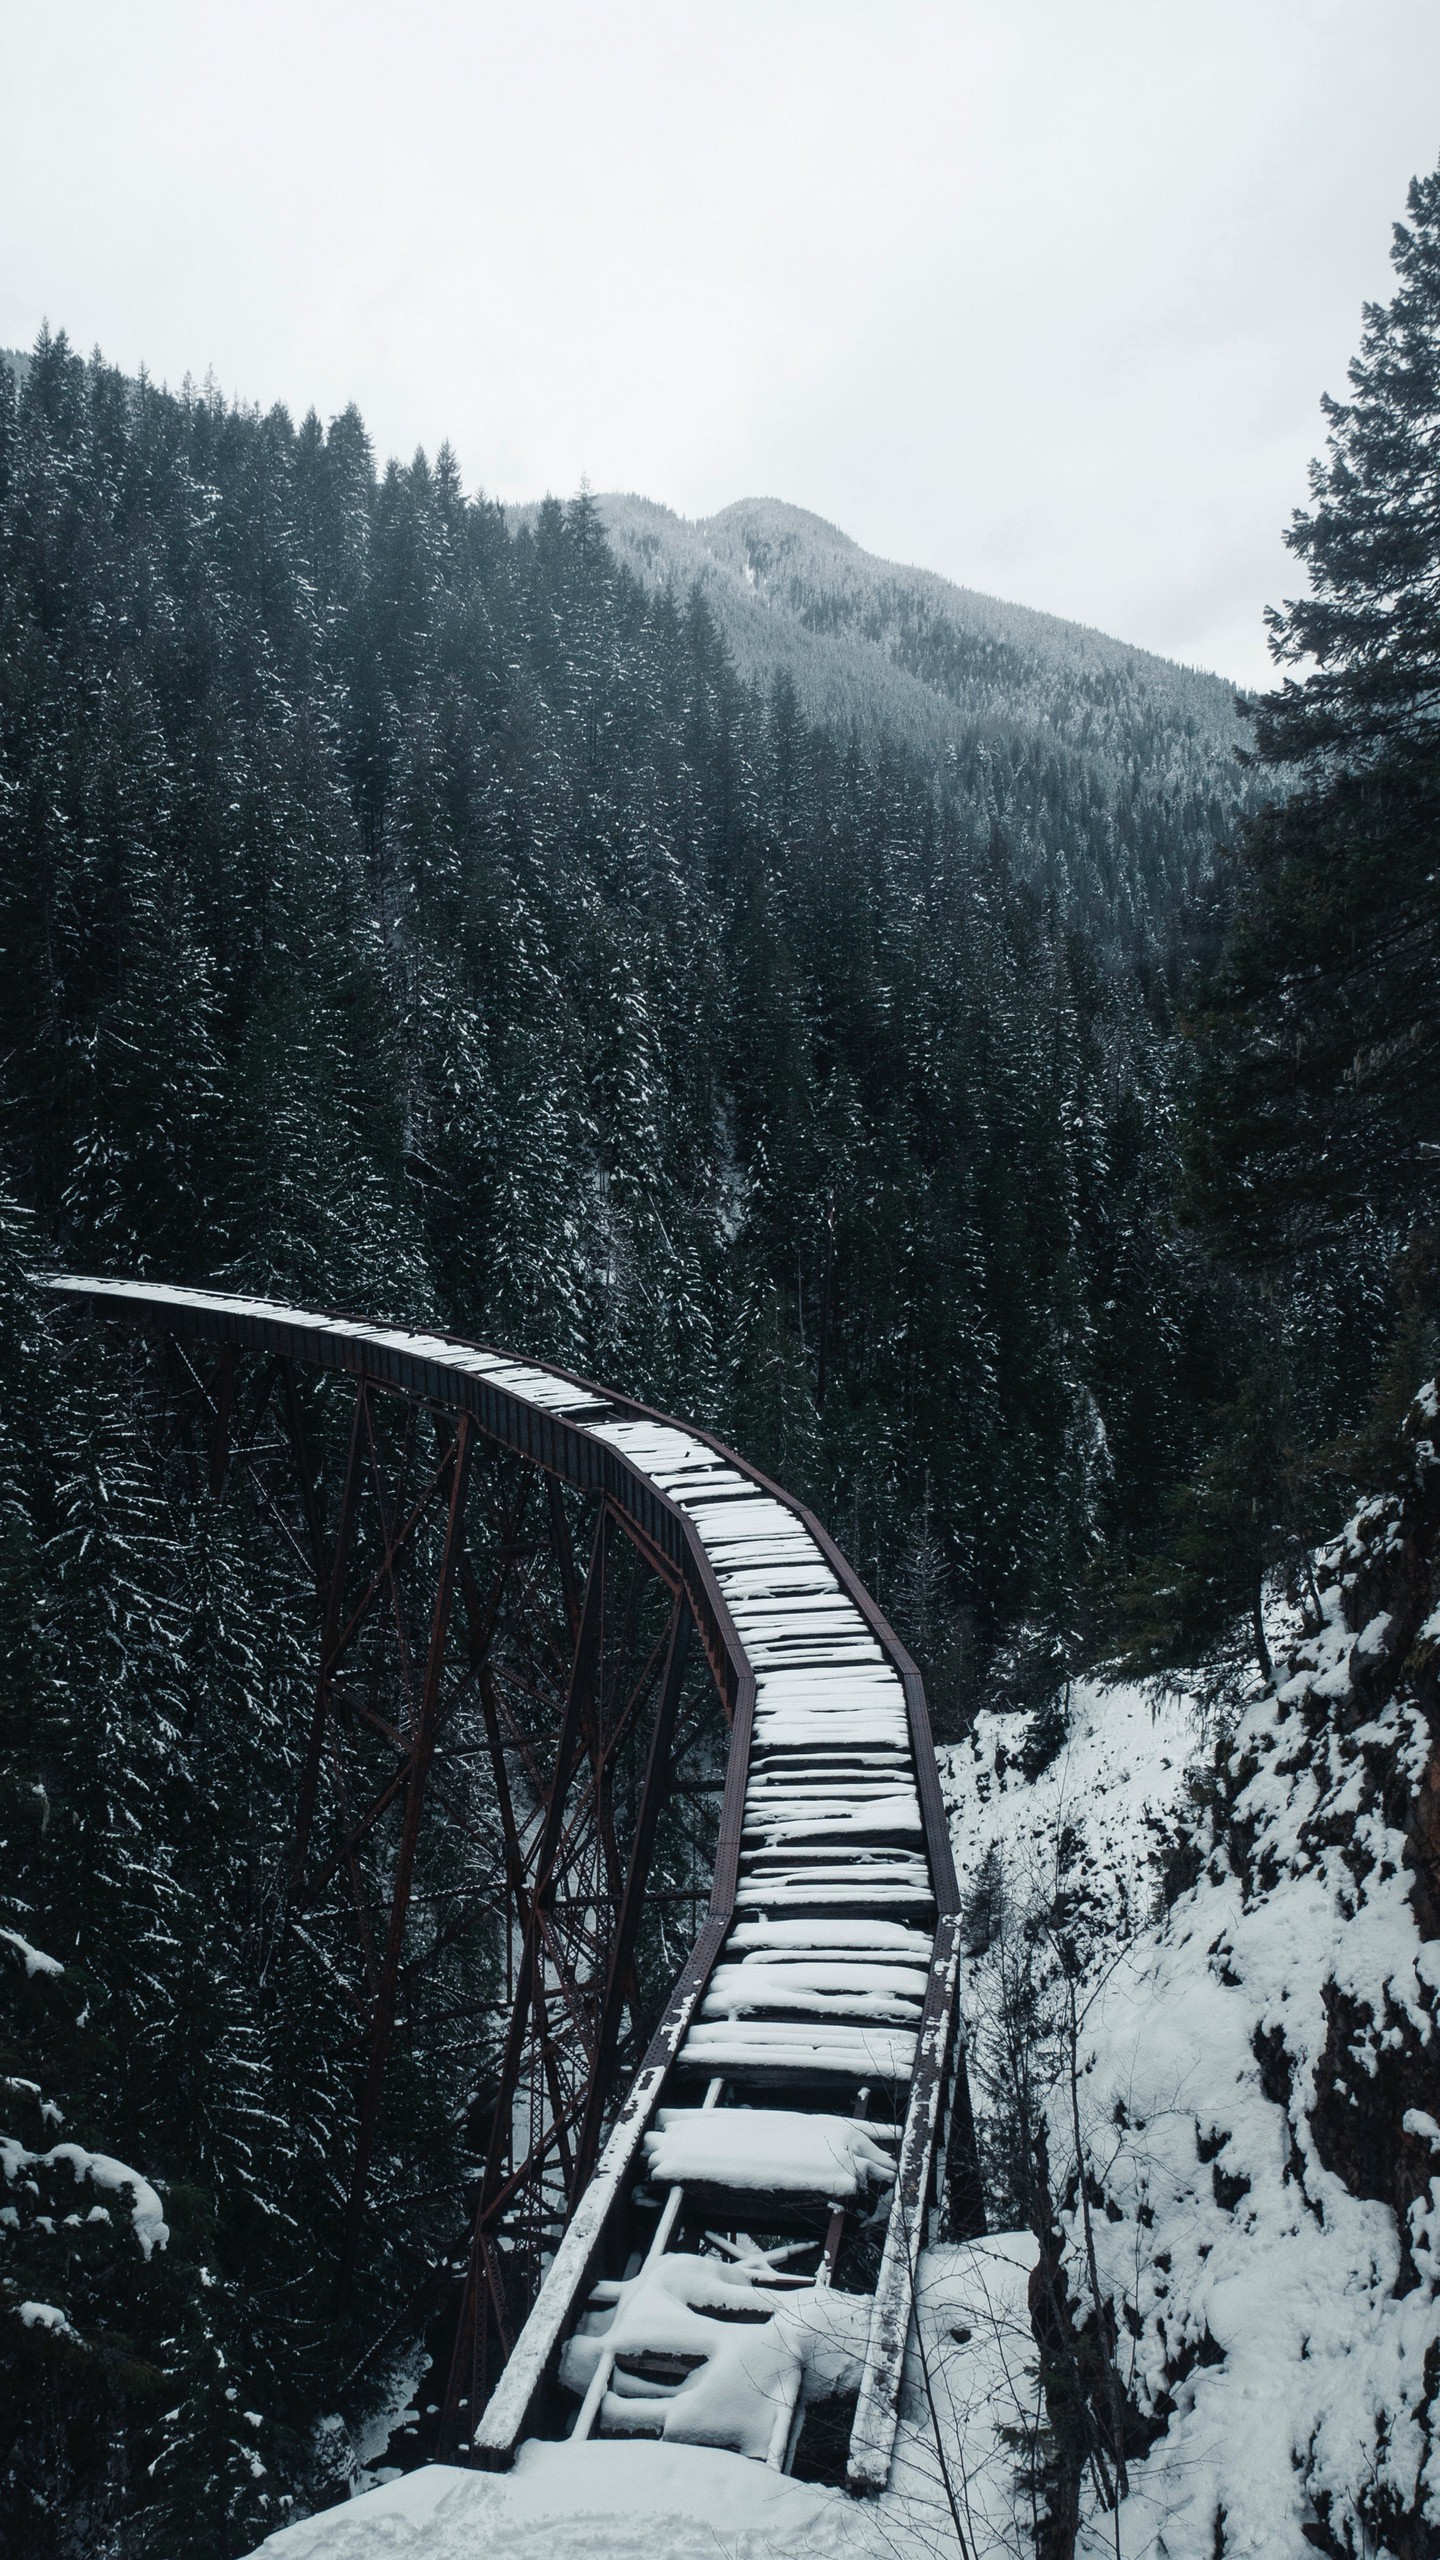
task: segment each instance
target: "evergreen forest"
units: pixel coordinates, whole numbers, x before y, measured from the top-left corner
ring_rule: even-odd
[[[130,379],[51,334],[0,372],[0,1903],[7,2138],[37,2164],[9,2189],[6,2305],[65,2304],[64,2327],[7,2318],[0,2353],[11,2409],[0,2551],[30,2560],[230,2560],[329,2490],[332,2435],[384,2400],[412,2301],[472,2172],[464,2109],[429,2100],[426,2186],[397,2201],[358,2296],[337,2312],[313,2276],[333,2242],[351,2097],[341,2026],[323,1982],[270,1966],[287,1815],[269,1773],[294,1758],[311,1677],[312,1620],[261,1522],[189,1497],[154,1464],[129,1367],[52,1312],[45,1270],[143,1275],[443,1328],[562,1364],[712,1429],[813,1505],[919,1658],[942,1739],[986,1704],[1062,1718],[1066,1679],[1100,1661],[1155,1675],[1266,1645],[1259,1603],[1373,1478],[1384,1431],[1435,1354],[1437,1121],[1434,423],[1440,418],[1440,177],[1413,191],[1392,306],[1374,311],[1295,542],[1311,591],[1274,624],[1284,682],[1249,716],[1247,764],[1169,690],[1100,659],[1081,715],[1010,696],[997,642],[960,746],[816,720],[789,677],[739,665],[702,591],[635,575],[587,495],[508,520],[440,453],[380,467],[354,409],[324,424]],[[66,2144],[143,2165],[164,2206],[164,2248],[86,2175]],[[910,631],[911,673],[955,644]]]

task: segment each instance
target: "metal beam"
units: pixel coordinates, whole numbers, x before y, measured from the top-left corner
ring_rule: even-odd
[[[485,2229],[503,2180],[509,2147],[509,2117],[519,2085],[526,2035],[534,2008],[541,1997],[541,1925],[546,1903],[553,1893],[554,1874],[570,1781],[584,1750],[603,1632],[606,1568],[612,1529],[608,1507],[602,1507],[596,1526],[562,1719],[557,1737],[552,1779],[531,1881],[500,2078],[495,2120],[476,2212],[477,2231]]]
[[[584,2186],[598,2153],[605,2111],[611,2097],[621,2017],[629,1991],[636,1940],[644,1906],[657,1827],[670,1778],[672,1745],[694,1622],[682,1595],[673,1604],[664,1680],[652,1730],[639,1809],[622,1898],[616,1918],[598,2024],[589,2095],[576,2157],[577,2184]]]
[[[380,2104],[385,2063],[394,2022],[395,1999],[427,1780],[436,1739],[452,1603],[465,1532],[465,1515],[475,1430],[468,1416],[462,1416],[449,1458],[450,1480],[446,1530],[439,1566],[417,1725],[411,1748],[403,1814],[392,1889],[387,1937],[371,2026],[370,2047],[351,2184],[341,2275],[342,2288],[354,2266]]]
[[[298,1892],[305,1871],[318,1788],[320,1764],[330,1717],[334,1641],[343,1599],[345,1575],[359,1492],[368,1390],[362,1382],[355,1397],[338,1520],[326,1591],[315,1701],[301,1783],[291,1863],[291,1894]]]

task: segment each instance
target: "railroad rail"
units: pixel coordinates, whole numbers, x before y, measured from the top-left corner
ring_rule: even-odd
[[[60,1277],[59,1295],[149,1341],[176,1447],[203,1451],[214,1492],[245,1471],[313,1580],[320,1634],[313,1716],[299,1751],[285,1923],[349,1990],[364,2036],[344,2258],[361,2253],[396,2054],[415,2056],[425,1980],[441,1980],[489,2059],[476,2104],[477,2170],[438,2451],[501,2468],[530,2433],[646,2436],[722,2445],[788,2469],[812,2409],[849,2406],[848,2485],[877,2491],[888,2479],[918,2252],[937,2212],[955,2238],[982,2227],[958,2012],[958,1892],[919,1672],[816,1518],[710,1436],[562,1371],[446,1336],[144,1281]],[[324,1382],[349,1383],[348,1433],[325,1432]],[[337,1951],[348,1926],[361,1953],[347,1974]]]

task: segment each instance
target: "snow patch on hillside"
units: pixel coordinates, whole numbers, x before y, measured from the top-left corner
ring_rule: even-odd
[[[1440,2548],[1433,2405],[1440,2387],[1440,1957],[1416,1921],[1414,1811],[1437,1786],[1433,1731],[1412,1682],[1430,1680],[1438,1614],[1415,1594],[1433,1567],[1433,1452],[1419,1439],[1416,1490],[1366,1504],[1317,1566],[1319,1602],[1309,1624],[1277,1606],[1270,1640],[1289,1670],[1274,1695],[1241,1694],[1210,1790],[1218,1790],[1218,1839],[1196,1845],[1197,1881],[1178,1892],[1172,1855],[1178,1829],[1197,1815],[1186,1777],[1213,1759],[1194,1707],[1132,1687],[1076,1684],[1065,1741],[1033,1778],[1040,1720],[990,1714],[941,1758],[971,1939],[964,2002],[981,2139],[992,2174],[1005,2165],[994,2112],[1016,2096],[1004,2075],[1003,2007],[1022,2014],[1057,2203],[1055,2267],[1101,2438],[1106,2435],[1093,2264],[1124,2402],[1126,2493],[1113,2513],[1098,2486],[1110,2449],[1082,2463],[1078,2555],[1188,2560],[1427,2552]],[[1066,1964],[1075,1978],[1068,2039]],[[1159,1893],[1170,1860],[1172,1909]]]
[[[1047,1767],[1027,1777],[1022,1758],[1031,1730],[1030,1719],[1011,1713],[980,1712],[967,1738],[938,1752],[962,1897],[974,1894],[988,1858],[1000,1857],[1011,1888],[1031,1898],[1052,1896],[1069,1869],[1082,1868],[1091,1889],[1105,1900],[1116,1935],[1127,1938],[1151,1919],[1156,1895],[1156,1862],[1173,1825],[1200,1742],[1196,1709],[1186,1696],[1081,1679],[1070,1686],[1067,1737]]]
[[[1415,1493],[1366,1505],[1317,1567],[1321,1609],[1276,1693],[1246,1707],[1225,1754],[1223,1821],[1199,1881],[1118,1957],[1085,2013],[1077,2056],[1085,2182],[1071,2173],[1058,2217],[1076,2338],[1096,2340],[1091,2252],[1132,2423],[1128,2486],[1118,2514],[1082,2513],[1079,2553],[1190,2560],[1308,2560],[1309,2553],[1418,2555],[1440,2549],[1440,2490],[1432,2415],[1440,2368],[1440,2092],[1435,2033],[1440,1955],[1416,1922],[1414,1810],[1437,1785],[1432,1730],[1412,1684],[1433,1674],[1413,1636],[1434,1579],[1433,1454],[1420,1445]],[[1049,2119],[1057,2155],[1073,2125],[1069,2087],[1057,2091]],[[1391,1616],[1395,1591],[1406,1594],[1407,1620]]]

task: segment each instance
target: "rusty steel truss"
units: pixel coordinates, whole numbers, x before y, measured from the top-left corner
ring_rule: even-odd
[[[65,1295],[149,1337],[151,1391],[170,1438],[217,1494],[243,1474],[314,1589],[316,1675],[308,1728],[295,1752],[294,1821],[277,1938],[321,1969],[352,2022],[358,2067],[339,2284],[362,2262],[374,2196],[405,2152],[418,2062],[466,2087],[475,2174],[437,2451],[461,2460],[557,2253],[579,2271],[556,2316],[569,2321],[601,2240],[596,2162],[652,2104],[733,1918],[755,1679],[702,1546],[680,1511],[582,1417],[646,1412],[559,1372],[550,1410],[510,1390],[498,1356],[475,1354],[471,1371],[426,1351],[472,1349],[252,1303],[116,1283],[63,1281]],[[793,1503],[904,1678],[938,1922],[925,2088],[912,2093],[908,2123],[920,2124],[900,2209],[918,2221],[939,2174],[947,2104],[952,2175],[974,2203],[973,2136],[952,2029],[958,1915],[952,1863],[918,1674],[818,1524]],[[886,2389],[897,2389],[907,2306]],[[535,2415],[529,2383],[511,2436]]]

